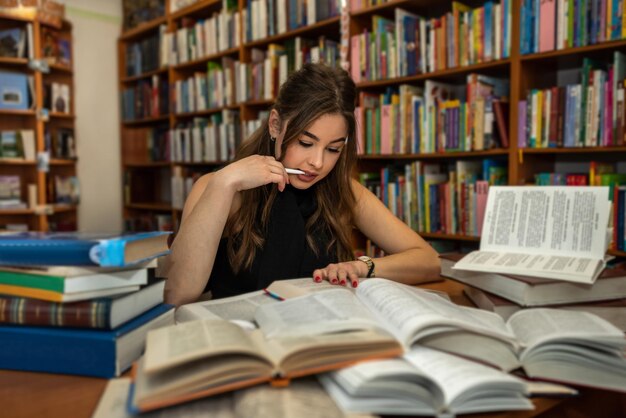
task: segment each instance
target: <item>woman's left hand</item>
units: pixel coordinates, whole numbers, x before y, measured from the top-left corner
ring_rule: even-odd
[[[316,283],[320,283],[324,280],[326,280],[332,284],[337,285],[345,286],[349,285],[355,288],[358,286],[359,277],[366,277],[367,273],[367,265],[361,261],[357,260],[353,261],[337,263],[332,263],[321,269],[316,269],[313,273],[313,278]]]

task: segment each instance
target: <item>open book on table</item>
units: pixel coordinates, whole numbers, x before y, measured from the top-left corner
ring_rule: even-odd
[[[192,321],[164,328],[160,332],[148,333],[145,354],[135,365],[131,409],[141,412],[177,404],[190,400],[245,387],[269,381],[276,385],[286,385],[289,379],[345,367],[362,360],[395,357],[402,353],[402,346],[386,331],[378,329],[366,329],[347,332],[322,331],[322,326],[317,328],[318,332],[307,336],[296,336],[284,335],[279,338],[268,338],[262,329],[247,331],[229,321],[221,319]]]
[[[319,379],[333,399],[344,411],[396,415],[436,415],[436,416],[498,411],[526,410],[533,409],[533,405],[526,397],[528,390],[526,382],[518,378],[489,367],[452,355],[424,347],[416,347],[401,358],[367,362],[336,371],[320,375]]]
[[[626,339],[621,331],[599,317],[587,313],[552,309],[529,309],[516,313],[506,323],[499,315],[473,308],[459,306],[431,293],[383,279],[370,279],[361,283],[354,293],[345,289],[339,289],[316,293],[274,304],[259,307],[254,318],[269,338],[305,336],[332,330],[337,332],[376,329],[388,330],[407,348],[419,345],[453,353],[509,371],[522,367],[528,376],[622,391],[626,391],[626,361],[624,357]]]
[[[181,306],[176,311],[176,322],[181,323],[201,319],[225,319],[236,323],[246,329],[258,328],[255,322],[255,313],[257,308],[262,305],[279,303],[279,301],[314,293],[338,289],[338,288],[355,291],[352,287],[340,287],[327,282],[315,283],[311,277],[275,281],[266,289],[231,297],[197,302]],[[437,295],[449,301],[449,296],[444,292],[435,290],[423,289],[423,290]]]
[[[453,269],[484,272],[505,273],[591,284],[595,281],[605,266],[604,256],[608,245],[608,223],[611,210],[608,187],[544,186],[490,186],[485,213],[479,251],[472,252],[456,263]]]

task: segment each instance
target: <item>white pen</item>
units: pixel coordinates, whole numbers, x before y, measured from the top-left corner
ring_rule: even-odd
[[[303,171],[298,169],[286,168],[285,167],[285,171],[289,174],[307,174]]]

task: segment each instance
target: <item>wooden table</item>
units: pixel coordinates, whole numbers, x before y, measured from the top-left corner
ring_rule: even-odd
[[[108,381],[105,379],[53,374],[0,370],[0,418],[50,418],[55,417],[87,418],[91,416]],[[491,418],[507,417],[520,418],[540,416],[547,417],[626,417],[626,396],[612,392],[587,389],[582,389],[579,397],[565,399],[553,398],[534,398],[535,410],[528,412],[508,412],[479,415]],[[449,280],[439,282],[423,285],[423,287],[447,292],[453,301],[462,305],[471,304],[462,293],[463,285]]]

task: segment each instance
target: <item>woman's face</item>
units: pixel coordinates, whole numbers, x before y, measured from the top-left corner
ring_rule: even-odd
[[[289,174],[290,184],[297,189],[307,189],[327,176],[335,166],[343,150],[348,132],[345,118],[338,114],[326,114],[314,121],[303,133],[300,138],[292,141],[288,144],[282,162],[284,167],[302,170],[306,174]],[[284,130],[276,140],[276,158],[280,159],[281,146],[284,133]]]

